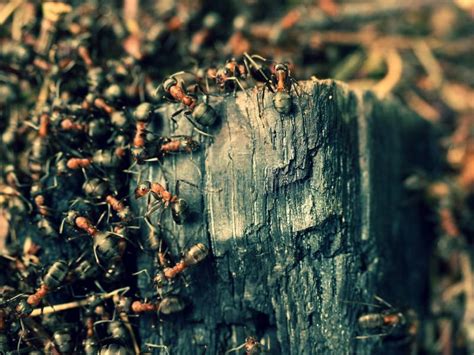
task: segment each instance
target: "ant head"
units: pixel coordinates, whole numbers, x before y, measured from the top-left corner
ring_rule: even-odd
[[[74,210],[71,210],[67,212],[65,219],[65,221],[69,224],[74,226],[75,225],[75,221],[78,216],[79,218],[79,214],[78,212]]]
[[[161,288],[165,286],[167,282],[167,280],[165,276],[162,272],[157,272],[157,273],[153,279],[153,281],[156,286],[156,287]]]
[[[135,190],[135,197],[136,199],[140,198],[144,196],[149,192],[151,188],[151,183],[148,181],[143,182],[139,183]]]
[[[274,68],[276,72],[281,71],[289,72],[288,71],[288,65],[285,63],[279,63],[277,64],[276,64]]]
[[[163,86],[164,89],[167,93],[171,87],[177,85],[178,83],[178,82],[175,77],[170,77],[164,81]]]

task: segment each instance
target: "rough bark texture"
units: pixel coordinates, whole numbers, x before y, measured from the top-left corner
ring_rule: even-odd
[[[172,354],[220,354],[242,343],[249,334],[264,339],[271,354],[369,354],[380,348],[381,339],[375,337],[365,341],[354,340],[361,333],[356,324],[357,316],[368,308],[355,302],[372,302],[375,293],[396,305],[408,304],[422,313],[428,253],[418,208],[403,191],[402,180],[417,167],[430,161],[426,124],[394,103],[380,103],[369,93],[355,93],[342,84],[329,81],[315,81],[301,84],[302,95],[292,93],[293,107],[290,115],[279,115],[273,107],[272,93],[254,89],[233,97],[210,99],[219,113],[219,123],[212,131],[216,139],[200,138],[205,146],[198,153],[167,156],[161,164],[150,165],[142,171],[141,178],[164,183],[174,192],[176,178],[199,185],[199,189],[185,183],[179,183],[179,195],[190,203],[193,213],[192,220],[182,226],[173,223],[169,211],[162,213],[161,222],[167,229],[165,237],[175,257],[188,246],[201,242],[209,246],[212,253],[205,262],[185,272],[187,286],[175,291],[185,296],[189,306],[181,316],[162,318],[159,323],[154,315],[141,316],[140,336],[143,343],[167,344]],[[192,133],[192,127],[181,117],[177,126],[168,119],[178,106],[171,105],[161,110],[163,123],[156,125],[156,132],[162,135]],[[151,296],[155,290],[144,272],[138,279],[142,297]],[[147,268],[150,275],[155,273],[151,255],[138,256],[139,269]],[[140,202],[135,207],[144,212],[147,203]],[[385,353],[390,344],[383,344]]]

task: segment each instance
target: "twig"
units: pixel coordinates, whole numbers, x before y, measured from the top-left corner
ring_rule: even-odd
[[[411,109],[417,113],[428,121],[435,123],[439,122],[441,116],[439,112],[432,106],[422,98],[413,91],[409,90],[404,96],[404,99]]]
[[[433,54],[431,50],[426,41],[421,41],[413,45],[413,50],[418,59],[425,69],[433,86],[434,89],[438,89],[442,86],[443,82],[443,72],[439,63]]]
[[[13,0],[3,6],[0,11],[0,25],[3,25],[4,23],[18,7],[22,4],[23,0]]]
[[[454,298],[463,293],[465,289],[465,283],[463,282],[459,282],[452,285],[447,288],[447,289],[442,292],[441,298],[443,302],[444,303],[448,303]]]
[[[373,90],[380,99],[385,98],[395,87],[399,82],[402,76],[403,69],[403,65],[402,60],[399,54],[396,49],[392,49],[387,52],[386,56],[386,60],[388,69],[386,76],[373,87]]]
[[[468,352],[472,353],[474,350],[474,274],[472,269],[472,265],[470,255],[465,251],[461,252],[459,256],[460,267],[462,272],[464,285],[465,297],[465,306],[464,313],[463,326],[467,342]]]
[[[116,295],[124,291],[124,288],[112,291],[108,293],[97,296],[95,295],[91,296],[79,301],[75,301],[62,304],[44,307],[35,309],[30,313],[29,317],[35,317],[47,314],[55,313],[76,308],[86,306],[98,299],[102,299],[103,300],[111,298]]]

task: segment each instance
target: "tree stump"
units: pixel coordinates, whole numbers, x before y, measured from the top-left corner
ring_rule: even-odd
[[[403,189],[403,179],[416,169],[431,166],[429,125],[394,102],[379,102],[372,94],[353,91],[343,84],[331,81],[300,82],[299,95],[292,91],[292,112],[283,116],[274,109],[271,92],[256,88],[223,98],[210,98],[219,115],[219,122],[212,130],[215,139],[194,135],[204,146],[198,153],[167,155],[161,163],[145,165],[140,178],[165,184],[173,192],[179,178],[179,195],[189,202],[192,212],[190,220],[180,227],[173,222],[169,210],[152,216],[153,225],[160,222],[164,229],[164,238],[176,260],[186,247],[200,242],[210,247],[211,253],[204,263],[185,271],[185,279],[175,291],[184,297],[188,306],[182,314],[157,319],[155,315],[144,315],[139,318],[141,343],[166,344],[172,354],[220,354],[243,343],[250,335],[262,340],[270,354],[370,354],[383,346],[385,353],[389,347],[379,336],[360,341],[353,338],[361,333],[357,326],[357,317],[368,308],[360,303],[373,303],[374,293],[395,305],[409,305],[422,315],[429,249],[420,218],[420,206]],[[192,126],[182,117],[174,124],[169,118],[179,107],[170,105],[161,109],[162,123],[155,122],[154,131],[161,135],[192,134]],[[156,290],[145,272],[137,275],[141,297],[151,297]],[[151,276],[155,273],[151,254],[138,255],[138,269],[146,269]],[[146,202],[135,203],[138,215],[145,214]]]

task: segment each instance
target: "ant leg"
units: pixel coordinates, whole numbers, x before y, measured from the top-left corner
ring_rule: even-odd
[[[387,306],[388,308],[393,309],[394,307],[389,303],[380,297],[381,296],[374,295],[374,299],[383,304]]]
[[[246,91],[241,83],[237,77],[230,77],[225,80],[232,80],[236,82],[240,88],[247,96],[248,97],[250,98],[250,96],[247,91]],[[235,94],[235,91],[234,92]]]
[[[202,188],[197,185],[186,180],[181,179],[177,179],[176,181],[176,185],[175,189],[176,195],[180,196],[179,195],[179,186],[180,182],[182,182],[196,188],[196,189],[207,192],[212,193],[221,192],[222,190],[221,188],[215,189],[210,189]]]
[[[166,352],[165,353],[169,355],[170,353],[168,349],[168,346],[161,344],[157,344],[145,343],[145,345],[149,348],[153,348],[162,349]]]
[[[131,170],[136,164],[137,166],[137,162],[135,161],[134,161],[131,166],[127,169],[126,169],[122,171],[128,174],[132,174],[137,175],[138,173],[138,172]]]
[[[106,216],[107,212],[108,211],[104,211],[103,214],[102,212],[96,224],[96,226],[100,224],[103,218]]]
[[[134,273],[132,273],[133,276],[137,276],[143,273],[144,274],[145,274],[151,282],[152,279],[147,269],[143,269]]]
[[[94,257],[97,264],[101,269],[105,270],[105,268],[101,265],[98,255],[97,250],[97,246],[94,246],[93,249]]]
[[[211,137],[209,138],[214,138],[214,136],[208,133],[201,130],[198,125],[194,120],[189,114],[186,114],[185,116],[191,124],[192,124],[195,131],[204,136]]]
[[[175,124],[177,125],[177,120],[176,122],[175,117],[181,113],[186,109],[183,108],[181,109],[180,109],[173,113],[170,118],[174,123]]]
[[[61,234],[62,235],[64,230],[64,226],[66,221],[66,217],[64,217],[61,222],[59,230],[59,234]]]
[[[156,97],[158,94],[158,93],[163,86],[161,83],[160,86],[159,84],[153,92],[152,95]]]
[[[159,162],[160,160],[160,159],[156,157],[154,158],[145,159],[144,162]]]
[[[208,76],[206,75],[205,79],[206,91],[209,92],[210,92],[210,90]]]
[[[261,120],[262,120],[265,107],[265,101],[264,103],[265,94],[265,90],[266,86],[263,86],[262,94],[260,100],[258,96],[258,92],[257,95],[258,115]],[[264,127],[263,120],[262,122],[262,126]]]
[[[171,78],[173,78],[179,75],[182,75],[188,73],[185,71],[180,71],[178,72],[177,72],[169,76]]]
[[[147,211],[145,215],[145,217],[148,217],[156,211],[163,207],[163,203],[160,201],[156,201],[155,203],[151,205],[149,209]]]
[[[251,55],[252,60],[254,58],[261,60],[265,62],[268,62],[269,60],[259,55],[253,54],[255,55]]]
[[[376,333],[378,334],[374,334],[362,336],[357,336],[353,338],[356,339],[361,340],[365,339],[368,339],[376,337],[383,337],[389,335],[386,333]]]
[[[235,352],[241,350],[239,349],[243,349],[246,345],[246,343],[244,343],[242,344],[237,347],[230,349],[225,352],[225,355],[235,351]]]
[[[290,78],[291,85],[290,87],[290,91],[292,87],[293,88],[295,92],[298,96],[301,96],[301,92],[299,83],[293,78]]]
[[[262,67],[255,62],[253,58],[257,58],[266,62],[268,61],[264,58],[256,55],[249,56],[247,52],[246,52],[242,55],[244,55],[245,59],[249,61],[251,65],[255,68],[261,76],[265,79],[266,85],[269,85],[268,83],[271,83],[271,78],[268,77],[262,69]],[[274,89],[270,86],[269,87],[269,88],[274,94]]]

